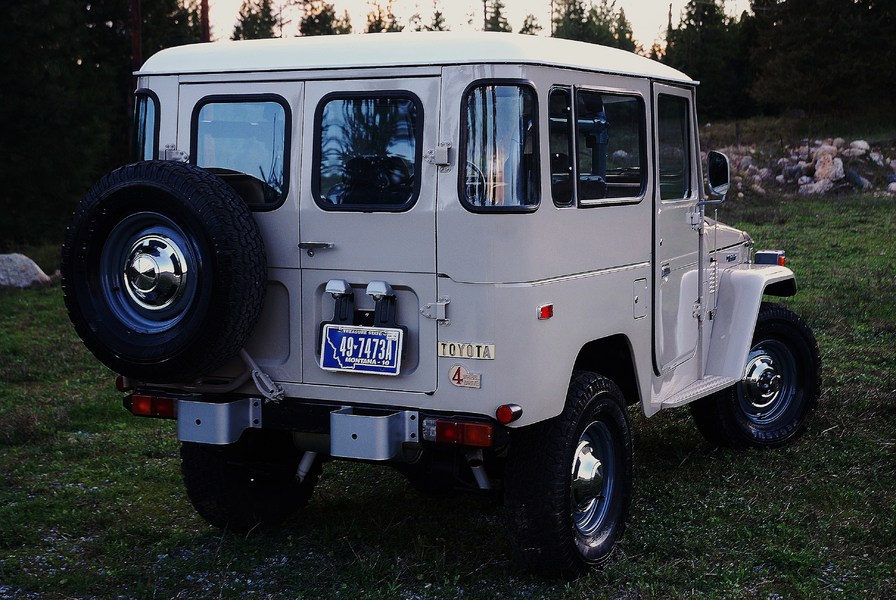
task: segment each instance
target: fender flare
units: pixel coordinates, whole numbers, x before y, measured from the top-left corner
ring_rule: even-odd
[[[740,265],[722,272],[713,319],[705,374],[726,377],[738,380],[742,378],[754,331],[756,320],[763,295],[793,296],[797,290],[794,274],[789,268],[773,265]]]

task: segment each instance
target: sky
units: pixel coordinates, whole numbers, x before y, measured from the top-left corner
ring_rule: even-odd
[[[664,37],[670,3],[672,7],[673,25],[678,25],[682,9],[688,0],[615,0],[616,8],[624,9],[626,16],[633,26],[633,36],[636,42],[647,48]],[[514,31],[519,30],[527,14],[535,15],[545,34],[549,33],[550,15],[550,0],[504,0],[506,16]],[[467,24],[472,13],[474,26],[482,24],[482,0],[439,0],[438,4],[445,16],[447,24],[451,30],[461,30],[470,28]],[[212,37],[216,40],[229,39],[232,34],[242,0],[209,0]],[[421,15],[424,24],[429,23],[433,12],[433,0],[393,0],[393,10],[402,24],[406,25],[410,16],[417,12]],[[328,0],[334,4],[338,15],[348,10],[354,30],[363,30],[369,8],[367,0]],[[738,15],[749,8],[749,0],[725,0],[727,14]],[[286,36],[294,35],[298,26],[299,13],[294,9],[286,9],[283,18],[293,20],[285,28]],[[275,6],[286,6],[286,0],[274,0]],[[387,0],[381,0],[384,6]]]

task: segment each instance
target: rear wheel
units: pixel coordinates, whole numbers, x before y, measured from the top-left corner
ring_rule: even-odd
[[[301,482],[297,477],[297,470],[304,452],[295,448],[290,433],[279,431],[247,430],[237,443],[221,446],[184,442],[181,448],[182,470],[188,496],[198,513],[212,525],[238,532],[246,532],[259,525],[272,525],[281,522],[306,505],[321,474],[320,460],[315,460],[309,472]]]
[[[786,444],[798,438],[805,430],[811,413],[817,406],[820,393],[820,361],[817,343],[809,327],[798,315],[779,305],[764,302],[760,307],[752,343],[741,381],[732,387],[692,403],[691,410],[697,427],[708,440],[716,444],[739,448],[752,447],[774,447]]]
[[[576,372],[570,385],[565,409],[558,417],[514,432],[508,457],[505,498],[510,531],[526,567],[549,576],[576,577],[606,560],[623,533],[631,497],[632,481],[632,445],[627,409],[621,392],[612,381],[590,372]]]

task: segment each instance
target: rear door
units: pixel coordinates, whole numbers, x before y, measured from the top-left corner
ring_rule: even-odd
[[[425,151],[436,147],[438,138],[439,82],[437,77],[324,81],[308,82],[305,89],[299,230],[302,276],[303,373],[305,383],[422,392],[435,391],[436,321],[421,315],[425,305],[436,301],[436,166],[424,160]],[[388,355],[400,352],[400,359],[390,363]],[[400,351],[394,336],[401,337]]]

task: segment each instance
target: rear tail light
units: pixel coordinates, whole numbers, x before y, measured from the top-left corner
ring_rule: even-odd
[[[493,442],[493,428],[491,424],[478,422],[468,422],[446,419],[427,418],[423,420],[423,439],[427,441],[450,444],[478,447],[491,447]]]
[[[125,404],[128,409],[133,415],[138,416],[173,419],[177,417],[177,402],[175,398],[163,396],[135,393],[125,399]]]

